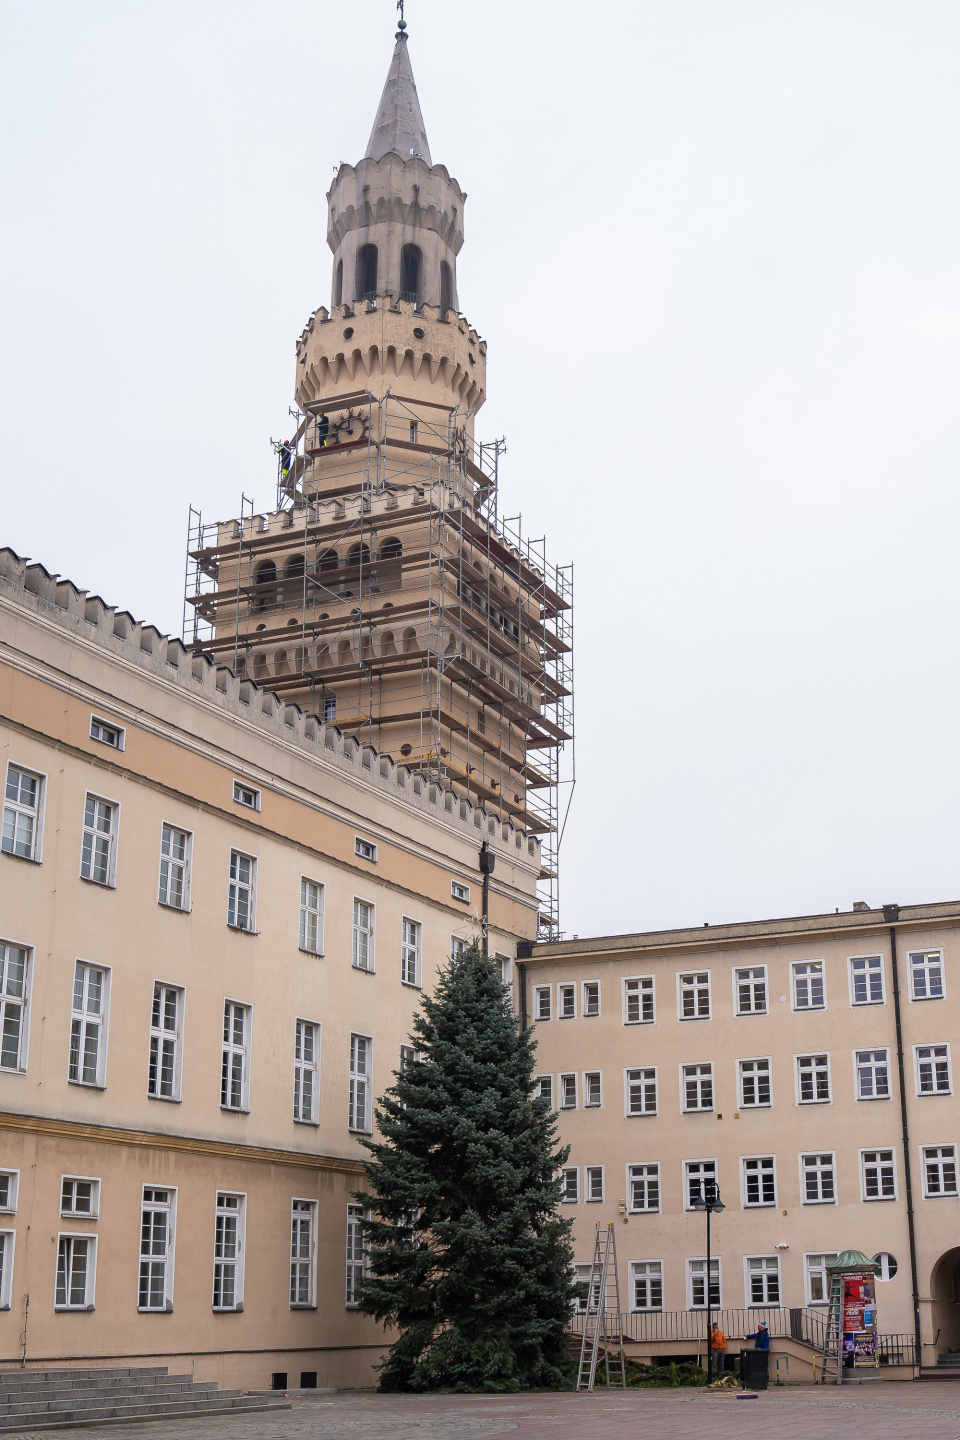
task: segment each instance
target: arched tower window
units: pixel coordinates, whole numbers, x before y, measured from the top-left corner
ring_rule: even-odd
[[[377,246],[373,244],[365,244],[359,248],[357,253],[356,290],[357,300],[375,300],[377,292],[378,274],[378,253]]]
[[[323,552],[319,558],[318,569],[322,572],[336,570],[339,566],[339,557],[336,551],[331,549]]]
[[[277,570],[274,561],[265,561],[258,566],[255,577],[256,589],[254,600],[254,611],[259,612],[276,603],[277,594],[276,590]]]
[[[422,264],[422,254],[420,248],[413,244],[405,244],[401,251],[401,264],[400,299],[418,304],[420,296],[420,280]]]
[[[298,605],[302,601],[303,591],[304,559],[303,555],[295,555],[288,560],[284,568],[284,578],[287,583],[284,586],[283,603],[287,605]],[[297,622],[289,621],[290,625]]]
[[[343,260],[341,259],[337,265],[335,275],[333,299],[333,306],[340,306],[343,302]]]
[[[447,310],[453,308],[453,279],[451,265],[446,261],[441,261],[440,272],[440,304],[441,320],[445,315]]]

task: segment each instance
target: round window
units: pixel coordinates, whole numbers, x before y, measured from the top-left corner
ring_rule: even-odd
[[[414,337],[418,339],[423,339],[425,334],[424,330],[421,328],[415,328],[413,332]]]
[[[343,336],[346,340],[352,338],[355,330],[351,327],[347,327],[343,332]]]
[[[400,748],[400,753],[404,756],[409,756],[412,752],[412,746],[408,743],[404,743]]]
[[[893,1279],[898,1272],[898,1263],[895,1257],[888,1252],[881,1252],[872,1258],[881,1267],[877,1280],[886,1281]]]

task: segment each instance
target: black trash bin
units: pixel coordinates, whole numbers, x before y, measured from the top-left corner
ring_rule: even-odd
[[[755,1350],[741,1349],[740,1354],[740,1372],[741,1386],[745,1389],[758,1390],[766,1390],[768,1386],[768,1380],[769,1350]]]

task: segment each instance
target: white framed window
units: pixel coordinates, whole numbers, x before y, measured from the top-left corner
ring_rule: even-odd
[[[116,843],[118,830],[119,806],[115,803],[89,793],[85,796],[80,875],[85,880],[111,888],[115,887],[116,853]]]
[[[92,1311],[95,1307],[96,1235],[61,1234],[58,1237],[56,1284],[54,1309],[58,1311]]]
[[[551,994],[551,987],[547,985],[539,985],[534,988],[534,1017],[536,1021],[549,1021],[552,1015]]]
[[[234,802],[248,809],[259,812],[261,807],[261,794],[260,790],[238,779],[233,780],[233,798]]]
[[[28,1014],[32,951],[27,947],[0,939],[0,1070],[23,1072],[26,1068],[26,1059],[28,1028]]]
[[[495,962],[499,965],[502,984],[509,985],[512,983],[512,958],[509,956],[496,951],[494,958]]]
[[[347,1205],[346,1256],[346,1277],[345,1304],[347,1308],[355,1308],[358,1302],[359,1286],[366,1269],[366,1251],[362,1226],[364,1215],[362,1206],[352,1203]]]
[[[802,1154],[800,1158],[802,1204],[828,1203],[836,1203],[835,1152],[820,1152],[809,1154]]]
[[[99,1214],[100,1180],[96,1178],[65,1176],[61,1178],[60,1216],[66,1218],[77,1217],[96,1220]]]
[[[317,1202],[309,1199],[294,1198],[291,1203],[291,1233],[289,1305],[291,1309],[316,1308],[316,1222]]]
[[[11,1302],[15,1241],[15,1231],[0,1231],[0,1312],[10,1310]]]
[[[850,1004],[855,1006],[884,1003],[883,959],[880,955],[849,957]]]
[[[807,1303],[811,1305],[828,1304],[830,1299],[830,1290],[827,1265],[838,1257],[836,1252],[805,1253],[804,1258],[805,1292]]]
[[[604,1201],[604,1170],[602,1166],[586,1166],[584,1172],[584,1198],[586,1203],[595,1203]]]
[[[659,1260],[646,1260],[629,1262],[632,1310],[636,1312],[662,1311],[663,1305],[663,1262]]]
[[[560,1171],[561,1185],[561,1193],[560,1197],[561,1203],[579,1203],[579,1167],[565,1167]]]
[[[581,1002],[581,1014],[583,1018],[596,1017],[600,1015],[600,981],[583,981],[582,985]]]
[[[599,1307],[599,1277],[594,1278],[592,1295],[587,1294],[590,1289],[592,1273],[592,1264],[577,1264],[573,1265],[574,1279],[577,1289],[577,1295],[573,1302],[573,1309],[576,1314],[596,1313]]]
[[[355,897],[353,901],[352,954],[352,965],[357,969],[373,972],[375,967],[374,935],[375,923],[375,907],[368,902]]]
[[[768,1013],[768,990],[766,965],[734,969],[735,1014],[739,1016],[754,1015],[764,1015]]]
[[[297,1018],[295,1026],[294,1084],[293,1119],[299,1123],[315,1125],[319,1123],[319,1081],[320,1027],[318,1023]]]
[[[686,1260],[687,1280],[687,1301],[688,1309],[705,1309],[707,1305],[707,1257],[696,1257]],[[710,1258],[709,1299],[712,1309],[721,1309],[721,1279],[719,1258]]]
[[[546,1099],[551,1109],[553,1108],[553,1079],[552,1075],[541,1075],[534,1078],[534,1098]]]
[[[824,1009],[826,1005],[824,975],[824,962],[820,960],[804,962],[795,962],[791,965],[793,997],[793,1009],[797,1011]]]
[[[709,972],[679,973],[677,977],[678,995],[678,1018],[684,1020],[710,1018],[711,1010]]]
[[[929,1095],[952,1093],[952,1080],[949,1045],[945,1043],[932,1045],[914,1045],[916,1088],[917,1097]]]
[[[623,1024],[642,1024],[655,1023],[655,987],[654,976],[625,978],[622,983],[623,1017]]]
[[[914,1001],[945,998],[943,954],[942,950],[908,952],[907,960],[910,976],[910,1000]]]
[[[924,1178],[924,1195],[928,1198],[935,1198],[943,1196],[958,1196],[956,1146],[950,1145],[921,1146],[921,1156]]]
[[[701,1198],[711,1200],[716,1193],[717,1183],[717,1159],[684,1161],[684,1209],[693,1210],[697,1200]]]
[[[190,868],[192,845],[192,834],[188,832],[164,823],[162,826],[158,891],[158,903],[167,907],[186,911],[190,910]]]
[[[779,1256],[744,1256],[746,1302],[748,1306],[780,1306],[780,1277]]]
[[[559,1109],[572,1109],[577,1108],[577,1078],[575,1073],[567,1073],[558,1075]]]
[[[557,984],[557,1014],[559,1019],[570,1018],[576,1018],[576,986],[572,984]]]
[[[658,1114],[657,1071],[656,1066],[625,1070],[625,1114],[630,1115],[654,1115]]]
[[[378,859],[378,846],[374,843],[364,839],[359,836],[355,836],[355,855],[371,863],[377,864]]]
[[[756,1156],[741,1158],[742,1204],[745,1208],[772,1206],[777,1205],[777,1196],[775,1156]]]
[[[105,1083],[106,1037],[109,1004],[110,970],[76,961],[73,991],[68,1076],[71,1083],[103,1088]]]
[[[119,751],[123,751],[125,747],[125,729],[115,723],[106,721],[94,715],[91,715],[90,728],[90,738],[96,741]]]
[[[890,1099],[889,1051],[885,1048],[870,1050],[859,1050],[855,1052],[856,1096],[858,1101]]]
[[[740,1060],[737,1065],[740,1108],[756,1108],[772,1106],[771,1062],[769,1056],[750,1059]]]
[[[252,1018],[251,1006],[227,1000],[224,1006],[220,1104],[222,1109],[245,1113],[249,1108],[250,1037]]]
[[[875,1278],[879,1281],[886,1282],[896,1277],[899,1267],[896,1259],[890,1252],[880,1252],[872,1257],[875,1263],[880,1266],[880,1272]]]
[[[142,1194],[138,1311],[169,1312],[173,1310],[173,1296],[176,1194],[176,1189],[145,1186]]]
[[[658,1213],[660,1209],[660,1163],[649,1163],[632,1164],[627,1166],[627,1180],[629,1200],[630,1213]]]
[[[8,761],[6,773],[0,847],[4,853],[39,863],[41,857],[43,804],[45,776]]]
[[[456,900],[463,903],[469,903],[471,894],[470,886],[455,880],[451,880],[451,897]]]
[[[218,1191],[216,1199],[212,1307],[216,1311],[243,1311],[244,1251],[246,1195]]]
[[[245,932],[255,932],[256,893],[256,858],[236,850],[232,850],[230,856],[228,900],[228,926]]]
[[[337,698],[335,694],[328,694],[323,697],[322,703],[323,707],[323,717],[324,723],[333,724],[336,719],[336,712]]]
[[[468,949],[468,939],[456,935],[452,935],[451,940],[450,953],[451,959],[457,959]]]
[[[348,1130],[361,1133],[371,1133],[371,1103],[372,1041],[370,1037],[358,1034],[351,1034],[350,1045],[349,1096],[348,1107]]]
[[[829,1055],[821,1054],[796,1056],[797,1092],[797,1100],[799,1104],[829,1103],[831,1099]]]
[[[401,983],[419,988],[421,984],[421,962],[422,928],[420,923],[404,917],[401,923]]]
[[[324,885],[302,876],[300,890],[299,936],[299,949],[309,954],[323,955]]]
[[[714,1107],[713,1080],[713,1070],[712,1063],[680,1065],[681,1085],[681,1104],[684,1112],[712,1111]]]
[[[15,1214],[17,1210],[19,1178],[19,1170],[2,1170],[0,1174],[0,1213],[9,1214]]]
[[[148,1095],[153,1098],[179,1101],[181,1090],[184,989],[155,981],[152,1001],[148,1071]]]
[[[865,1201],[897,1199],[897,1190],[895,1156],[893,1149],[860,1150],[861,1186],[861,1198]]]
[[[599,1108],[602,1104],[602,1072],[584,1072],[583,1081],[584,1108]]]

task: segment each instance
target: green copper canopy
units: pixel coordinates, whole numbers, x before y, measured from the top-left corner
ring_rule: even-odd
[[[837,1255],[836,1259],[829,1262],[826,1267],[828,1272],[863,1272],[876,1274],[880,1272],[880,1265],[858,1250],[847,1250]]]

